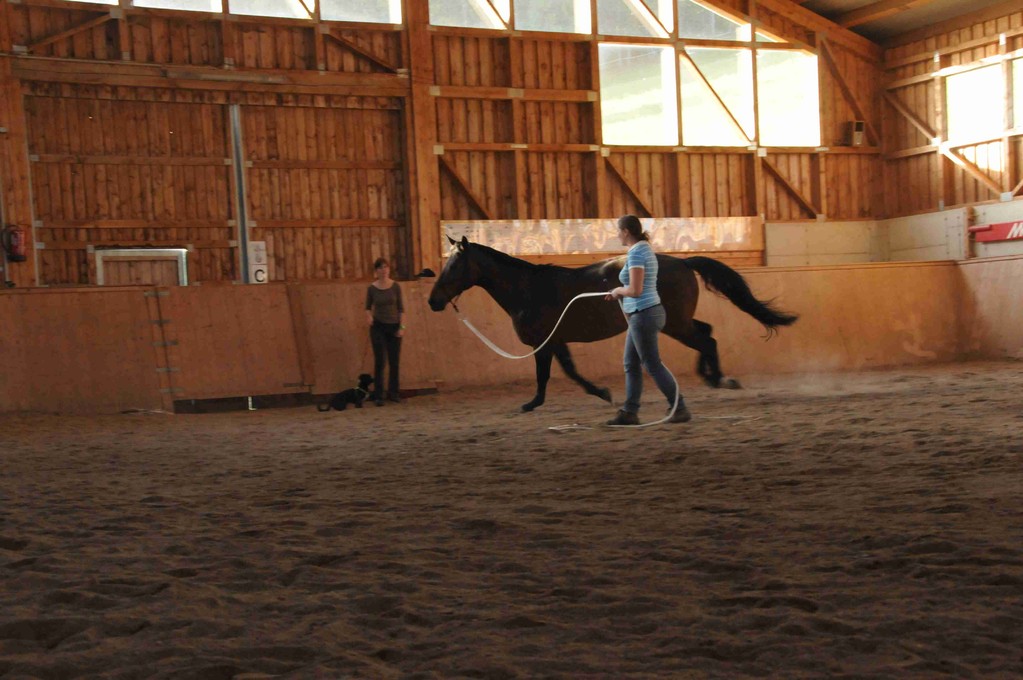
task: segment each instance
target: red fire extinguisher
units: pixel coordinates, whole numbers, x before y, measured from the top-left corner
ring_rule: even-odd
[[[26,237],[24,229],[19,226],[9,225],[0,230],[0,243],[6,251],[8,262],[24,262],[26,259]]]

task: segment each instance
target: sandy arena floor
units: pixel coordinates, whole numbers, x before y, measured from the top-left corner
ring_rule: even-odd
[[[309,408],[203,415],[136,414],[98,417],[0,416],[0,678],[538,678],[1021,678],[1023,662],[1023,363],[978,363],[870,373],[819,376],[745,377],[746,390],[731,392],[685,384],[694,422],[632,431],[598,428],[554,432],[549,426],[599,423],[615,412],[556,374],[546,406],[531,415],[516,412],[532,391],[527,382],[499,390],[453,392],[327,415]],[[662,412],[647,383],[645,419]],[[607,383],[619,397],[624,380],[615,375]]]

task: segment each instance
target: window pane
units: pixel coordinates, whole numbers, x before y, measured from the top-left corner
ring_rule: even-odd
[[[430,23],[435,25],[495,29],[504,29],[506,25],[486,0],[429,0]]]
[[[605,144],[632,145],[663,145],[674,146],[678,144],[677,95],[674,48],[615,44],[600,44],[599,49],[600,87],[603,140]]]
[[[229,9],[232,14],[237,14],[307,19],[311,16],[299,0],[229,0]],[[310,0],[310,7],[313,2]]]
[[[497,12],[506,26],[510,18],[511,0],[490,0],[490,2]]]
[[[1001,65],[994,65],[951,76],[946,78],[946,102],[949,140],[976,140],[999,136],[1005,129],[1004,112],[1004,81]]]
[[[817,56],[806,52],[769,50],[761,48],[757,52],[757,69],[760,134],[759,143],[764,146],[808,146],[815,147],[820,145],[820,124]]]
[[[222,8],[221,0],[134,0],[133,5],[137,7],[169,9],[196,11],[220,12]]]
[[[709,83],[710,88],[688,59],[680,56],[683,133],[683,144],[707,146],[747,146],[754,134],[752,51],[747,49],[701,48],[687,48],[687,52]],[[716,97],[715,91],[742,128],[738,128]]]
[[[1023,59],[1017,59],[1012,62],[1013,78],[1013,97],[1014,125],[1018,128],[1023,128]]]
[[[398,24],[402,23],[401,0],[321,0],[320,11],[323,20],[351,21]]]
[[[751,27],[749,23],[738,21],[706,5],[695,0],[678,0],[679,30],[679,36],[684,38],[730,40],[748,42],[751,38]]]
[[[598,20],[598,33],[605,35],[616,35],[667,38],[673,26],[672,4],[660,0],[598,0],[597,6]]]
[[[590,5],[588,0],[515,0],[515,28],[519,30],[544,31],[587,34],[591,32]]]

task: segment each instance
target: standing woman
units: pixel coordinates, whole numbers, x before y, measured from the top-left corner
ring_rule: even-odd
[[[665,325],[666,315],[657,290],[658,264],[656,255],[638,218],[631,214],[620,218],[618,222],[620,243],[629,248],[619,278],[622,285],[610,291],[606,300],[622,300],[622,307],[628,318],[628,328],[624,353],[624,366],[626,377],[626,400],[614,419],[607,421],[606,425],[637,425],[643,379],[643,369],[653,377],[658,387],[667,399],[669,413],[676,397],[677,385],[659,357],[658,335]],[[669,422],[688,422],[691,417],[680,394],[678,407]]]
[[[375,363],[375,374],[373,398],[377,406],[383,406],[383,378],[385,360],[389,367],[388,376],[387,399],[399,404],[399,367],[401,343],[405,331],[403,298],[399,284],[390,278],[389,262],[384,258],[378,258],[374,263],[375,279],[368,288],[365,306]]]

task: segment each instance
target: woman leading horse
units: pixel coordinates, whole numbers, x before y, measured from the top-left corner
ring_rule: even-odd
[[[459,243],[449,238],[453,250],[431,292],[429,303],[432,310],[441,311],[456,297],[473,286],[481,286],[512,319],[513,326],[520,341],[534,348],[544,343],[571,300],[581,293],[608,292],[618,280],[626,258],[620,257],[577,268],[533,264],[463,238]],[[693,318],[700,292],[695,274],[699,274],[709,289],[720,294],[765,326],[770,335],[779,326],[791,325],[798,317],[778,310],[754,296],[742,276],[725,264],[707,257],[678,258],[658,253],[658,291],[666,313],[666,321],[662,332],[699,352],[697,371],[709,386],[736,388],[739,383],[722,375],[711,325]],[[531,411],[544,403],[552,360],[556,358],[564,371],[588,393],[611,403],[610,390],[593,385],[577,372],[567,345],[572,342],[591,342],[609,338],[626,331],[627,323],[619,306],[609,304],[600,297],[587,297],[577,301],[569,307],[556,331],[534,356],[537,386],[535,397],[521,406],[523,411]]]

